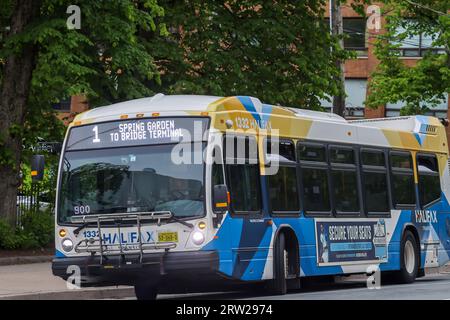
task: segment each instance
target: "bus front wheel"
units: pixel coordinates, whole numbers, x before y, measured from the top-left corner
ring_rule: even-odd
[[[271,285],[271,289],[272,293],[278,295],[282,295],[286,294],[287,290],[286,275],[286,260],[287,254],[285,246],[285,235],[281,232],[279,235],[275,244],[273,259],[274,257],[273,272],[273,279]]]
[[[401,283],[410,283],[414,282],[415,278],[417,277],[419,268],[420,260],[418,249],[418,245],[416,239],[411,231],[407,230],[404,233],[401,243],[400,266],[400,271],[397,272],[397,280]]]
[[[135,295],[138,301],[139,300],[156,300],[157,294],[157,287],[155,286],[141,285],[135,285],[134,287],[135,291]]]

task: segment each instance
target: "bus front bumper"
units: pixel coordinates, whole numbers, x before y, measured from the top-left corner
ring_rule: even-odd
[[[197,277],[212,276],[216,276],[219,266],[219,260],[217,252],[213,251],[195,251],[191,252],[174,252],[152,253],[144,253],[141,260],[139,254],[113,255],[104,256],[101,263],[100,256],[69,257],[52,259],[52,269],[53,275],[60,277],[66,280],[70,277],[69,281],[75,284],[77,275],[81,278],[79,283],[82,287],[95,286],[124,285],[134,285],[138,283],[158,283],[162,279],[175,281],[193,279]]]

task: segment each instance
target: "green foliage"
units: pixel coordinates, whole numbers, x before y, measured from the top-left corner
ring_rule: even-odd
[[[34,243],[41,247],[44,247],[53,242],[54,238],[54,217],[52,213],[47,211],[41,212],[35,212],[29,211],[24,214],[21,218],[22,232],[30,237]]]
[[[173,93],[209,94],[222,96],[233,95],[250,95],[258,97],[264,102],[304,108],[318,108],[320,104],[319,99],[331,96],[339,91],[333,78],[337,75],[338,71],[334,64],[335,57],[345,58],[349,57],[349,53],[338,49],[336,39],[331,38],[328,26],[324,18],[326,0],[290,1],[249,0],[229,1],[178,0],[174,1],[162,0],[158,2],[164,7],[166,12],[164,20],[170,33],[169,37],[154,36],[148,44],[154,53],[155,60],[162,74],[162,85],[150,83],[152,90]]]
[[[404,100],[405,104],[401,111],[401,115],[414,114],[422,114],[442,101],[450,90],[450,62],[449,58],[450,18],[448,12],[448,0],[420,0],[412,2],[405,0],[400,1],[384,0],[383,12],[390,12],[386,17],[387,25],[387,33],[377,39],[375,53],[380,61],[377,70],[373,73],[370,85],[371,94],[366,102],[367,106],[375,108],[387,103],[394,103]],[[413,67],[406,66],[400,57],[398,49],[401,41],[420,34],[435,35],[431,47],[443,47],[443,53],[438,54],[428,51],[420,61]],[[398,27],[403,27],[404,31],[399,34]]]
[[[0,220],[0,249],[16,249],[21,246],[20,245],[20,241],[14,229],[6,222],[2,220]]]
[[[23,214],[21,218],[21,228],[14,228],[4,221],[0,219],[0,249],[5,249],[9,250],[16,249],[27,249],[42,248],[46,247],[54,241],[54,218],[51,212],[32,212],[30,211]]]
[[[0,9],[0,85],[3,78],[3,64],[9,57],[31,43],[35,50],[25,54],[35,55],[36,64],[32,77],[25,118],[22,123],[17,123],[6,134],[22,137],[25,150],[24,160],[32,153],[31,148],[38,140],[53,141],[62,141],[65,128],[52,109],[52,104],[68,98],[73,95],[85,95],[91,107],[141,97],[152,94],[146,83],[151,80],[159,82],[159,76],[151,51],[146,46],[147,41],[144,35],[154,32],[165,33],[164,23],[156,23],[154,19],[163,15],[164,11],[155,0],[112,1],[102,0],[97,1],[83,0],[75,2],[81,8],[81,30],[71,30],[67,28],[66,21],[70,16],[65,12],[74,1],[64,0],[42,0],[40,14],[22,33],[12,36],[6,31],[11,24],[10,18],[15,0],[5,0]],[[12,154],[0,145],[0,164],[13,166]],[[0,110],[6,113],[10,110]]]

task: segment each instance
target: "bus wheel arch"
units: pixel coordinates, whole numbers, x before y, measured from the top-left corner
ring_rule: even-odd
[[[420,243],[417,231],[414,226],[410,225],[406,225],[402,233],[402,237],[400,243],[400,270],[395,273],[397,281],[401,283],[410,283],[414,281],[420,273],[421,264]],[[413,258],[415,260],[410,260]]]
[[[409,223],[405,225],[402,232],[402,240],[406,231],[408,231],[412,233],[415,239],[416,243],[417,246],[416,246],[419,259],[419,269],[422,269],[421,254],[421,250],[420,239],[419,234],[416,227],[412,224]]]
[[[295,278],[300,276],[300,248],[298,239],[293,229],[287,225],[280,225],[277,230],[274,236],[273,253],[273,276],[272,291],[277,294],[285,294],[287,288],[286,279],[291,277]],[[287,271],[282,273],[281,272],[280,267]],[[284,257],[283,261],[280,266],[280,260]],[[288,264],[286,267],[285,263],[286,259]],[[286,251],[281,254],[280,250]],[[285,258],[287,253],[287,259]]]

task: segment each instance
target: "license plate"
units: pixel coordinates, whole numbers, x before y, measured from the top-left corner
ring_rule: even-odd
[[[178,233],[176,232],[160,232],[162,233],[158,233],[158,242],[178,242]]]

